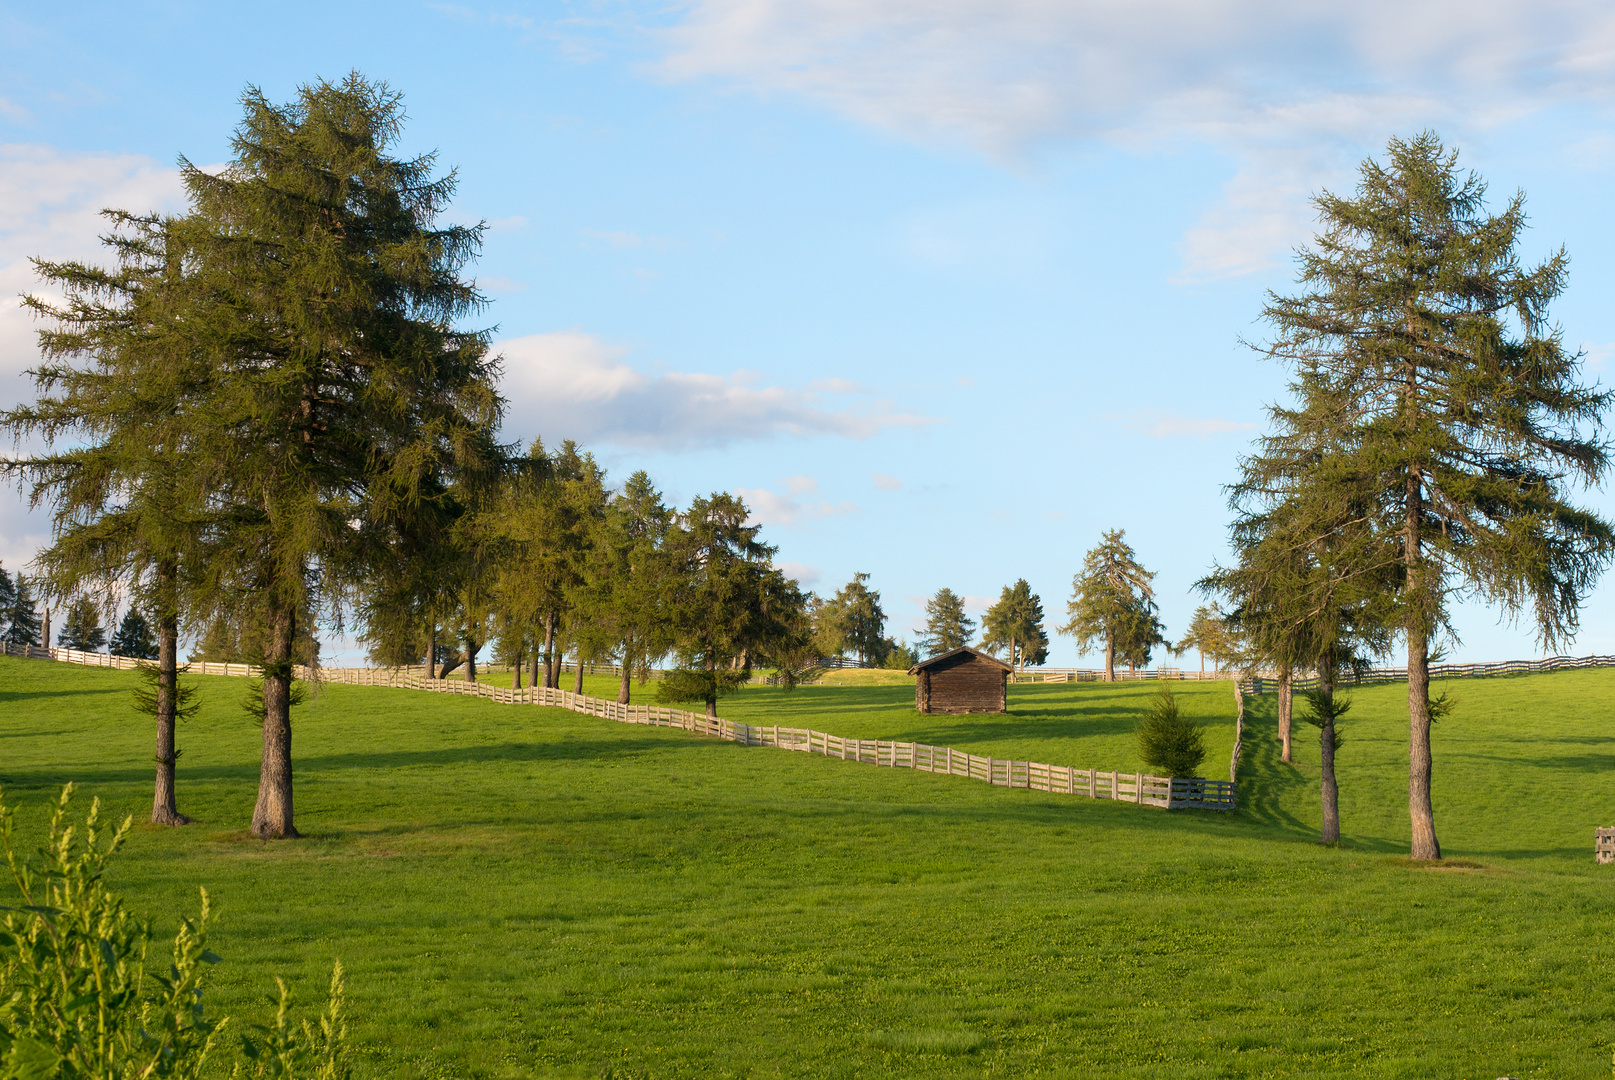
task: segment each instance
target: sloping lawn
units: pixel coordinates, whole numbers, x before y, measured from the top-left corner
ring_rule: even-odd
[[[1298,723],[1298,763],[1277,762],[1269,697],[1251,703],[1240,813],[1163,812],[731,744],[551,710],[404,691],[330,685],[294,715],[298,821],[307,840],[264,844],[245,837],[256,785],[258,730],[239,708],[240,680],[200,679],[205,710],[181,729],[180,803],[200,823],[183,829],[137,829],[112,883],[168,933],[205,884],[217,903],[215,1008],[255,1016],[276,972],[317,1000],[334,957],[347,964],[362,1077],[1002,1077],[1607,1077],[1615,1034],[1615,868],[1592,864],[1592,825],[1615,823],[1615,670],[1459,683],[1460,709],[1437,729],[1437,821],[1452,864],[1434,870],[1405,863],[1405,690],[1361,690],[1340,751],[1345,846],[1318,847],[1314,730]],[[749,689],[723,704],[724,716],[871,737],[915,739],[1002,756],[1129,771],[1133,722],[1151,685],[1013,687],[1008,718],[919,718],[904,687]],[[71,780],[119,814],[149,815],[152,735],[128,704],[131,674],[0,658],[0,780],[25,836],[35,835],[60,783]],[[1234,700],[1227,684],[1181,685],[1186,704],[1208,724],[1207,776],[1226,770]]]

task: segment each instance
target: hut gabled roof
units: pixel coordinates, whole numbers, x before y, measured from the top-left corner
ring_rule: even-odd
[[[1012,671],[1012,666],[995,657],[968,646],[963,646],[929,658],[917,664],[907,672],[911,675],[916,675],[922,670],[936,666],[961,654],[968,654],[997,666],[1006,671]]]

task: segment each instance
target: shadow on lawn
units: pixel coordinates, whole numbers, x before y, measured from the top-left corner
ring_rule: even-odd
[[[571,739],[540,743],[503,743],[432,750],[359,752],[293,758],[293,775],[352,770],[391,770],[473,764],[581,761],[607,757],[618,759],[668,747],[668,741],[653,738],[597,740]],[[7,772],[3,780],[11,787],[56,789],[69,780],[82,786],[117,783],[149,783],[152,774],[149,766],[122,768],[76,768],[64,766],[59,769]],[[179,766],[179,779],[198,781],[255,777],[260,769],[257,761],[233,765]]]
[[[0,691],[0,704],[37,699],[57,699],[90,695],[129,694],[130,689],[127,685],[90,689],[62,689],[31,691]]]

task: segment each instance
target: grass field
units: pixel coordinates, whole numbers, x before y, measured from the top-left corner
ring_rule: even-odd
[[[308,839],[267,845],[245,837],[256,784],[257,729],[237,707],[241,680],[200,679],[205,710],[181,729],[180,806],[201,823],[181,830],[138,829],[112,883],[168,930],[206,884],[218,907],[216,1007],[254,1014],[277,972],[316,999],[335,957],[348,965],[360,1075],[368,1077],[1107,1077],[1608,1077],[1615,1034],[1615,868],[1592,864],[1592,827],[1615,822],[1615,670],[1458,683],[1459,711],[1436,730],[1436,811],[1449,863],[1430,869],[1405,862],[1405,690],[1360,690],[1340,755],[1344,846],[1317,846],[1316,748],[1302,725],[1296,765],[1278,763],[1269,697],[1252,702],[1239,814],[1155,811],[731,744],[571,714],[400,690],[329,686],[295,714],[298,822]],[[1014,686],[1008,718],[918,717],[907,685],[747,690],[724,703],[724,716],[871,737],[913,738],[999,756],[1132,770],[1130,728],[1150,684]],[[138,820],[150,812],[151,732],[127,705],[131,674],[0,658],[0,782],[29,834],[64,780]],[[1181,684],[1185,705],[1208,726],[1207,776],[1226,771],[1234,700],[1227,684]]]

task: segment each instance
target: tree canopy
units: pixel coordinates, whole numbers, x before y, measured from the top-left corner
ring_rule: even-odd
[[[1569,256],[1561,249],[1536,266],[1522,266],[1517,249],[1526,222],[1523,193],[1516,193],[1495,213],[1488,211],[1482,178],[1459,168],[1457,153],[1431,132],[1389,142],[1384,161],[1366,160],[1350,197],[1324,192],[1314,200],[1323,229],[1299,254],[1298,290],[1291,296],[1271,294],[1263,314],[1275,331],[1263,351],[1289,369],[1294,404],[1271,409],[1275,432],[1261,441],[1260,465],[1242,483],[1243,496],[1256,507],[1290,499],[1301,517],[1299,531],[1341,538],[1339,560],[1345,576],[1390,575],[1395,622],[1408,648],[1411,848],[1414,859],[1440,858],[1431,799],[1429,657],[1433,639],[1451,630],[1446,617],[1453,596],[1472,595],[1532,621],[1545,648],[1575,633],[1580,602],[1615,553],[1615,530],[1599,516],[1567,501],[1571,485],[1599,483],[1608,468],[1608,446],[1600,427],[1612,395],[1580,383],[1582,356],[1566,347],[1548,309],[1564,288]],[[1362,516],[1340,516],[1338,509],[1354,499]]]
[[[1068,621],[1058,631],[1075,637],[1079,652],[1087,652],[1096,642],[1104,645],[1106,681],[1114,680],[1114,666],[1118,657],[1134,667],[1148,666],[1154,646],[1165,644],[1164,629],[1158,618],[1152,583],[1155,575],[1141,567],[1133,549],[1126,543],[1124,530],[1105,531],[1099,543],[1086,554],[1083,568],[1074,576],[1072,597],[1067,606]]]
[[[1044,615],[1040,598],[1032,592],[1026,579],[1018,579],[1014,584],[1003,588],[999,600],[987,610],[982,620],[983,646],[993,653],[1006,653],[1012,666],[1019,664],[1037,666],[1047,663],[1048,641],[1043,625]]]
[[[972,640],[976,627],[975,620],[967,615],[964,600],[947,587],[942,587],[926,603],[925,611],[927,620],[924,635],[919,644],[925,656],[938,655],[966,645]]]

